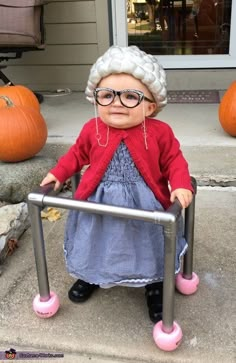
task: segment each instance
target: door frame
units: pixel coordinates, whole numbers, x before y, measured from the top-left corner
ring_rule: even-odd
[[[232,1],[231,19],[230,30],[230,37],[229,54],[221,55],[214,54],[210,55],[175,55],[163,56],[159,55],[158,59],[165,69],[193,69],[216,68],[236,68],[236,1]],[[124,46],[128,46],[128,32],[127,17],[126,0],[112,0],[112,20],[113,42],[114,45]]]

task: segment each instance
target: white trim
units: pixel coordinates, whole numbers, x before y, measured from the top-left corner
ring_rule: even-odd
[[[230,38],[230,49],[228,55],[178,55],[162,56],[158,56],[158,58],[165,69],[171,69],[212,68],[236,68],[236,1],[232,1],[231,19]],[[126,10],[126,0],[112,0],[112,4],[113,30],[114,37],[113,38],[113,44],[123,46],[127,46],[128,44],[127,11]]]
[[[126,0],[112,0],[112,12],[113,32],[113,44],[116,45],[123,46],[127,46],[128,44],[128,34],[127,17],[126,4]]]
[[[104,14],[107,10],[107,0],[96,0],[95,3],[95,7],[97,22],[97,33],[98,51],[98,55],[100,56],[106,51],[109,46],[110,39],[109,38],[109,32],[108,34],[107,30],[109,27],[108,17],[104,17]]]

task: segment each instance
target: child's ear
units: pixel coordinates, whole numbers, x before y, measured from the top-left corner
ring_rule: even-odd
[[[146,115],[144,116],[149,117],[156,113],[157,109],[157,104],[153,102],[154,103],[148,103],[148,106],[146,110]]]

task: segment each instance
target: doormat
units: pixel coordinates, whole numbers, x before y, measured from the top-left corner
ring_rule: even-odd
[[[174,91],[168,91],[168,103],[188,103],[190,104],[199,103],[203,104],[218,103],[220,102],[220,98],[219,91],[217,90],[180,90]]]

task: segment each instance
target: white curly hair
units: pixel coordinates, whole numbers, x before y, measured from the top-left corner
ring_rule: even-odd
[[[163,68],[158,61],[157,58],[150,54],[146,53],[135,46],[122,47],[118,46],[111,46],[104,54],[103,56],[99,57],[90,70],[87,86],[85,91],[86,97],[91,103],[95,103],[93,92],[101,80],[103,78],[111,74],[127,73],[140,80],[150,91],[157,105],[156,110],[152,116],[154,116],[166,105],[167,101],[166,74]]]

